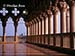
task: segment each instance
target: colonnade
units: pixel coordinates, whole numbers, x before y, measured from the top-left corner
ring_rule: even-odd
[[[19,18],[17,17],[17,18],[15,17],[12,19],[14,23],[13,24],[14,25],[14,38],[12,39],[13,40],[13,42],[18,42],[18,36],[17,36],[17,27],[18,27],[18,21],[19,21]],[[6,41],[6,32],[5,32],[6,30],[5,29],[6,29],[6,26],[8,19],[5,16],[4,18],[1,18],[1,21],[2,21],[2,27],[3,27],[3,37],[2,37],[2,41],[4,43],[8,42],[8,41]],[[7,20],[4,19],[6,18]],[[15,20],[14,20],[15,19]],[[26,24],[25,24],[26,25]],[[9,29],[8,29],[9,30]],[[13,36],[12,36],[13,37]],[[14,39],[14,40],[13,39]],[[11,42],[12,42],[12,41]]]
[[[48,10],[47,8],[47,10],[43,12],[41,10],[41,14],[38,16],[37,16],[30,21],[31,22],[26,22],[27,28],[27,37],[26,41],[30,43],[42,44],[52,46],[66,48],[75,49],[75,32],[74,34],[75,30],[75,1],[73,0],[72,1],[71,0],[69,5],[66,1],[63,1],[59,2],[55,4],[55,6],[52,6],[51,3]],[[60,4],[60,7],[56,6],[59,4],[58,3]],[[60,18],[60,22],[59,20]]]

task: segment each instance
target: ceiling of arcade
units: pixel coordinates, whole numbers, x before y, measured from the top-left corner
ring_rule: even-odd
[[[3,22],[6,21],[9,16],[11,16],[12,17],[14,22],[16,22],[17,18],[24,17],[25,22],[26,21],[29,21],[33,19],[37,16],[40,16],[38,15],[42,13],[40,12],[44,12],[49,9],[50,5],[55,6],[57,3],[57,5],[60,9],[59,2],[63,1],[67,1],[65,2],[70,3],[71,0],[4,0],[0,0],[0,17]],[[2,10],[5,9],[5,11],[3,15]],[[17,11],[15,13],[11,11]],[[51,1],[52,3],[49,2]],[[7,10],[9,11],[6,11]],[[23,13],[23,11],[24,11],[24,12]],[[15,14],[16,14],[16,15],[15,16]],[[6,18],[6,19],[5,20],[5,18]]]

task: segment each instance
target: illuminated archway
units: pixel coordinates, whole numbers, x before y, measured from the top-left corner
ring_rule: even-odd
[[[26,28],[25,23],[22,16],[21,18],[20,16],[18,23],[17,32],[18,36],[25,36],[26,34]]]
[[[12,38],[14,35],[14,23],[11,17],[9,17],[7,22],[6,25],[6,36],[7,36],[6,40],[9,41],[14,41],[14,38]]]

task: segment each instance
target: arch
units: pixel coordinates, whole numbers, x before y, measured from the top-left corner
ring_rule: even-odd
[[[8,17],[8,19],[6,23],[6,27],[5,30],[7,38],[6,39],[7,43],[9,41],[14,41],[14,36],[13,38],[14,35],[14,23],[12,19],[12,17]],[[12,38],[8,38],[11,36]],[[8,31],[8,29],[9,29],[9,30]]]
[[[17,31],[18,36],[22,35],[25,36],[26,36],[26,24],[25,26],[24,18],[22,17],[20,17],[18,22]],[[18,30],[19,30],[19,31],[18,32]]]

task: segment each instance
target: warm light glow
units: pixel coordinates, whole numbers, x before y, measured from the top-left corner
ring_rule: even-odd
[[[27,11],[23,11],[24,15],[26,12]]]
[[[27,11],[23,11],[23,14],[27,15],[29,13]]]

